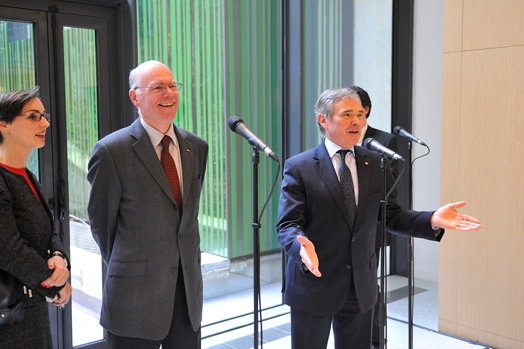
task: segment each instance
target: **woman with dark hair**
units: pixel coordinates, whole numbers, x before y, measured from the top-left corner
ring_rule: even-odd
[[[0,94],[0,268],[12,275],[21,282],[26,293],[23,299],[25,314],[23,320],[0,325],[0,348],[53,348],[47,301],[57,306],[64,306],[69,300],[72,289],[67,281],[69,276],[69,263],[64,246],[53,231],[53,217],[37,179],[25,166],[32,150],[43,147],[45,143],[46,131],[50,124],[50,118],[38,96],[38,86],[30,90],[9,91]]]

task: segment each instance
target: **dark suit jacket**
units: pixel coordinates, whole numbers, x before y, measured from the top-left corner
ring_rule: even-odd
[[[45,296],[54,298],[62,287],[43,288],[40,284],[52,275],[53,270],[49,269],[47,262],[49,258],[48,250],[52,252],[58,251],[67,256],[63,245],[54,231],[53,217],[43,194],[42,189],[35,176],[28,170],[28,175],[40,199],[37,198],[24,177],[14,173],[0,166],[0,245],[2,249],[0,256],[0,267],[19,279],[24,285],[33,290],[33,298],[24,297],[24,304],[29,305],[39,302],[45,302]]]
[[[339,182],[323,141],[319,146],[290,158],[285,162],[280,201],[277,228],[279,242],[290,257],[286,270],[285,303],[296,308],[318,314],[333,314],[338,312],[346,299],[352,277],[359,306],[362,313],[374,307],[377,296],[377,264],[375,252],[375,241],[377,221],[379,216],[382,180],[381,182],[380,154],[359,146],[355,146],[355,154],[357,166],[359,186],[358,208],[353,229],[349,226],[347,210]],[[396,201],[396,191],[389,197],[386,216],[389,229],[398,234],[424,238],[431,240],[440,240],[443,232],[436,238],[430,223],[432,212],[420,212],[401,210]],[[300,244],[296,239],[298,235],[304,235],[314,244],[319,260],[319,268],[322,275],[319,279],[311,273],[304,273],[301,266]],[[392,184],[393,179],[388,166],[388,187]]]
[[[174,196],[162,166],[146,131],[138,118],[131,126],[112,133],[95,144],[92,157],[89,163],[88,179],[92,186],[88,209],[92,233],[99,246],[104,261],[107,267],[100,324],[111,332],[121,336],[157,340],[167,337],[172,318],[177,275],[182,268],[190,320],[194,330],[199,328],[202,316],[203,294],[200,242],[198,223],[199,202],[207,163],[208,145],[204,140],[189,132],[175,126],[175,132],[179,142],[183,176],[183,214],[181,220]]]
[[[60,251],[63,255],[67,256],[63,245],[54,231],[54,223],[52,214],[47,204],[40,185],[34,175],[28,171],[28,175],[37,193],[37,197],[23,176],[12,172],[0,166],[0,245],[2,249],[0,256],[0,267],[18,279],[25,285],[32,290],[32,297],[24,296],[23,300],[24,306],[39,309],[30,312],[26,310],[24,320],[10,325],[0,325],[1,338],[0,347],[5,348],[17,348],[23,343],[33,343],[32,348],[52,348],[53,344],[50,337],[45,333],[49,330],[49,316],[47,312],[41,313],[41,309],[47,309],[45,295],[53,299],[62,287],[43,288],[40,283],[52,275],[53,270],[49,269],[47,261],[49,257],[48,252]],[[47,319],[41,318],[45,315]]]
[[[399,154],[399,144],[397,139],[395,135],[376,129],[368,125],[368,127],[364,137],[364,140],[368,138],[373,138],[381,144]],[[395,180],[398,176],[399,172],[399,161],[395,160],[390,160],[391,170]],[[382,238],[382,229],[380,225],[377,227],[376,244],[376,249],[381,248],[383,243]],[[386,245],[390,245],[390,233],[387,233],[386,237],[387,239]]]

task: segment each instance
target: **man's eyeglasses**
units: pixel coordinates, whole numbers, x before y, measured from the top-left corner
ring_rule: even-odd
[[[38,112],[33,112],[29,113],[21,114],[18,116],[28,116],[28,118],[34,121],[41,121],[42,117],[44,118],[50,123],[51,120],[50,115],[51,114],[47,113],[42,114]]]
[[[139,86],[134,88],[134,90],[139,89],[148,89],[150,92],[155,93],[162,94],[166,92],[168,87],[173,93],[177,93],[182,89],[183,85],[182,83],[174,82],[167,84],[159,83],[155,83],[150,86],[146,87]]]

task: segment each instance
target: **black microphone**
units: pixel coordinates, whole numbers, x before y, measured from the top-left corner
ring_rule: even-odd
[[[368,138],[363,142],[363,146],[371,150],[374,150],[382,154],[384,154],[394,159],[394,160],[398,160],[405,161],[403,157],[396,153],[392,150],[384,146],[373,138]]]
[[[232,131],[247,139],[250,145],[257,147],[259,151],[261,151],[269,157],[275,161],[279,162],[277,155],[264,143],[249,130],[244,124],[243,120],[235,116],[229,117],[228,124]]]
[[[422,141],[411,134],[409,133],[401,127],[400,126],[396,126],[394,129],[394,133],[410,140],[422,145],[426,146],[426,144]]]

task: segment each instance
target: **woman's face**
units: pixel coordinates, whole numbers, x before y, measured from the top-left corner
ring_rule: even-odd
[[[14,118],[11,124],[7,124],[4,122],[0,122],[0,129],[3,133],[4,139],[4,143],[8,138],[12,146],[19,148],[25,148],[29,150],[43,147],[45,144],[46,131],[50,124],[41,114],[45,113],[44,107],[41,101],[37,98],[33,98],[26,103],[19,115]]]

